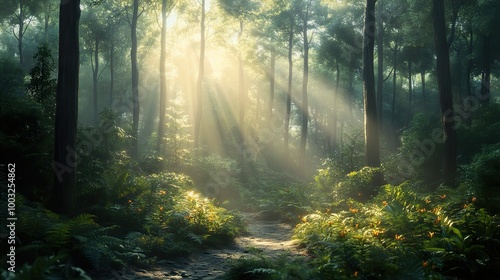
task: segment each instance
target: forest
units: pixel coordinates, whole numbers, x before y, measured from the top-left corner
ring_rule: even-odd
[[[477,279],[500,279],[500,32],[500,2],[494,0],[22,0],[1,0],[0,19],[0,203],[1,275],[2,279]]]

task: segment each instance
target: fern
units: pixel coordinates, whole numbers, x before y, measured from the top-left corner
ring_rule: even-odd
[[[98,271],[115,263],[121,263],[121,260],[116,256],[121,252],[125,252],[126,247],[130,247],[126,241],[112,236],[107,235],[107,232],[112,229],[116,228],[116,226],[111,226],[109,227],[104,227],[95,229],[85,233],[82,235],[77,235],[73,237],[80,242],[79,249],[82,253],[89,261],[93,268],[94,268]]]
[[[253,269],[244,273],[244,274],[257,275],[271,275],[278,274],[278,271],[274,269],[268,268],[257,268]]]

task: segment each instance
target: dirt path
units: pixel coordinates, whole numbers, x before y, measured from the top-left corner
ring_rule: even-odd
[[[285,252],[292,255],[301,255],[305,253],[296,248],[292,240],[292,228],[289,224],[284,224],[278,221],[265,221],[257,220],[254,214],[243,213],[242,215],[247,225],[247,234],[235,240],[235,245],[231,247],[222,249],[212,249],[203,251],[188,258],[169,261],[164,261],[160,268],[150,271],[140,270],[134,272],[134,276],[130,274],[126,275],[116,272],[115,279],[129,279],[140,280],[163,279],[188,279],[193,280],[197,279],[201,280],[220,279],[229,267],[229,260],[251,255],[252,248],[258,250],[265,256],[271,257],[279,255]]]

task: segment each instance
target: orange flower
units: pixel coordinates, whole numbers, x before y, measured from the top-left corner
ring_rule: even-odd
[[[343,230],[338,234],[342,237],[345,237],[347,233],[345,230]]]
[[[435,234],[435,232],[428,232],[429,237],[432,238],[433,238],[433,237]]]
[[[359,210],[355,208],[349,208],[349,211],[354,214],[358,212]]]
[[[442,194],[444,195],[440,195],[441,200],[442,199],[445,199],[446,198],[446,194]]]
[[[354,277],[358,277],[358,271],[355,271],[353,275]]]
[[[422,213],[426,212],[426,209],[424,208],[422,208],[418,210],[420,211],[418,212]]]
[[[405,238],[404,237],[403,235],[395,234],[395,239],[401,241]]]
[[[428,261],[423,261],[423,263],[422,264],[424,268],[428,266]]]
[[[476,202],[477,200],[477,198],[473,196],[471,200],[473,201],[471,202]]]
[[[129,204],[132,203],[132,200],[129,199],[128,202]]]
[[[428,204],[432,201],[430,199],[426,199],[425,202],[426,203]]]
[[[383,201],[382,204],[384,207],[388,205],[389,204],[385,201]]]

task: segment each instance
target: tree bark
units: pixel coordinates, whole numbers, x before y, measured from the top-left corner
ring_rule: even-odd
[[[364,105],[365,115],[364,113],[365,136],[365,149],[366,165],[373,167],[380,167],[379,134],[377,115],[374,70],[373,64],[374,56],[375,22],[374,12],[376,0],[367,0],[364,27],[363,32],[364,36],[363,51],[363,85]]]
[[[288,85],[287,90],[286,109],[285,116],[284,139],[284,154],[285,158],[288,158],[289,152],[289,128],[291,109],[292,88],[293,68],[293,61],[292,57],[293,47],[293,25],[290,31],[289,30],[288,47]]]
[[[483,67],[481,77],[482,77],[481,86],[481,100],[486,104],[490,102],[490,91],[491,69],[491,60],[490,55],[491,57],[490,39],[490,35],[486,35],[483,39]]]
[[[166,36],[167,14],[167,0],[162,0],[162,15],[161,38],[160,63],[159,67],[160,73],[160,89],[159,112],[159,117],[158,130],[157,141],[156,146],[158,151],[162,151],[163,147],[163,140],[165,124],[165,118],[167,102],[167,92],[166,69]]]
[[[93,117],[94,125],[96,125],[98,121],[98,82],[99,60],[99,40],[96,36],[95,40],[94,51],[94,63],[92,64],[93,84]]]
[[[200,45],[199,70],[198,74],[196,91],[195,106],[195,113],[194,132],[194,147],[197,148],[199,147],[199,141],[201,125],[202,110],[203,82],[204,74],[205,52],[205,19],[206,15],[205,8],[205,0],[201,0],[201,9],[200,32]]]
[[[444,1],[440,0],[433,0],[433,21],[435,40],[437,63],[437,68],[438,89],[440,100],[440,104],[444,137],[444,164],[443,168],[444,174],[444,182],[448,184],[454,184],[454,179],[456,171],[456,154],[457,144],[453,106],[450,69],[449,52],[446,36],[445,17]]]
[[[114,53],[115,49],[114,38],[111,39],[110,54],[110,84],[109,103],[109,107],[112,108],[114,91]]]
[[[303,72],[302,95],[302,117],[301,138],[299,154],[299,165],[302,171],[304,169],[307,138],[309,116],[308,99],[308,90],[309,68],[309,63],[308,65],[309,57],[309,49],[308,32],[308,28],[307,24],[309,15],[307,10],[306,13],[303,17],[303,28],[302,32],[303,40]]]
[[[140,112],[139,91],[139,77],[137,55],[138,42],[137,41],[137,25],[139,14],[138,10],[139,8],[139,0],[134,0],[133,5],[133,12],[131,26],[131,43],[132,41],[131,51],[132,90],[133,115],[132,134],[131,132],[132,140],[132,152],[131,154],[133,158],[137,159],[139,155],[138,146],[138,138],[139,116]]]
[[[245,116],[245,106],[247,95],[245,91],[244,84],[244,78],[243,61],[241,57],[241,49],[239,49],[238,55],[239,87],[239,116],[240,138],[243,142],[243,146],[245,143],[245,126],[244,122]],[[238,35],[238,39],[240,43],[243,32],[243,20],[240,18],[239,23],[240,29]],[[242,156],[245,154],[241,152]]]
[[[423,106],[424,112],[427,113],[427,109],[426,92],[426,83],[425,74],[425,70],[424,66],[421,66],[421,78],[422,88]]]
[[[409,120],[411,120],[412,116],[413,90],[412,83],[412,68],[413,62],[412,64],[411,58],[408,62],[408,77],[409,95],[409,106],[408,110],[409,116]]]
[[[396,39],[396,40],[393,57],[394,62],[393,81],[393,94],[392,98],[391,115],[393,126],[395,129],[395,114],[396,102],[397,82],[397,68],[398,64],[397,61],[398,43],[398,39]]]
[[[55,172],[54,185],[52,192],[51,205],[52,209],[57,213],[72,216],[76,215],[76,196],[77,192],[76,177],[77,159],[76,150],[77,122],[78,111],[79,59],[79,30],[80,8],[80,0],[61,0],[60,6],[59,27],[59,50],[58,77],[56,101],[55,139],[54,150],[54,163],[53,167]]]
[[[379,129],[382,133],[383,125],[383,84],[384,80],[383,67],[383,60],[384,55],[383,42],[384,35],[383,20],[383,16],[384,2],[385,1],[381,0],[378,5],[379,9],[379,18],[377,28],[378,26],[377,37],[377,57],[378,61],[377,78],[377,103],[378,115]]]
[[[276,52],[273,48],[271,51],[270,66],[269,80],[270,86],[270,90],[267,113],[268,117],[268,121],[272,121],[273,112],[272,114],[272,112],[274,103],[275,89],[275,78],[276,58]]]

